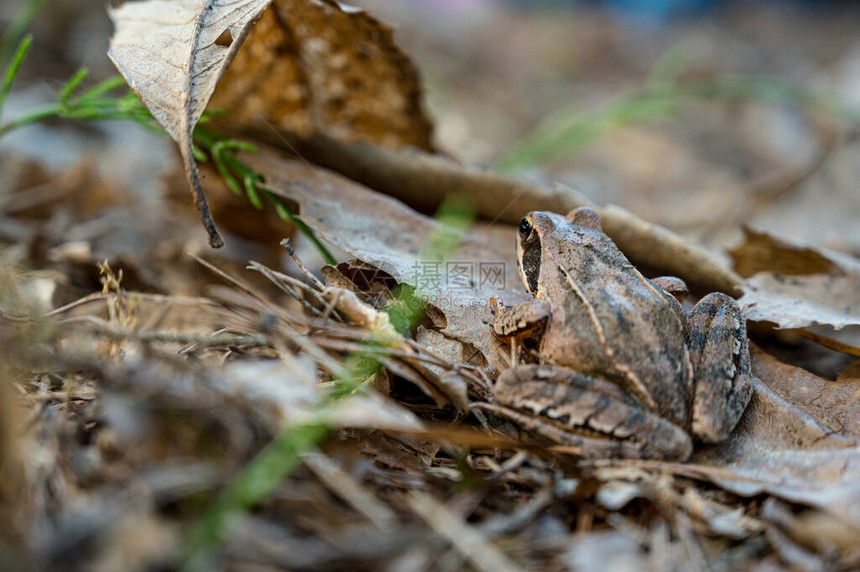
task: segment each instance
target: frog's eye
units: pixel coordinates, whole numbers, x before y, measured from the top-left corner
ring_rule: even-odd
[[[522,237],[526,237],[530,234],[533,229],[533,224],[529,217],[526,217],[521,220],[519,227],[519,232]]]

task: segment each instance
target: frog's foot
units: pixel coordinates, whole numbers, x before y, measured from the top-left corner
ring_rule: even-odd
[[[495,296],[490,299],[490,304],[494,314],[493,329],[497,336],[504,337],[525,337],[536,334],[543,328],[550,314],[549,305],[541,300],[532,300],[528,302],[508,307],[503,306]]]
[[[713,293],[706,296],[693,308],[688,318],[688,342],[695,383],[695,393],[692,416],[692,433],[704,442],[714,443],[726,440],[738,422],[752,395],[753,389],[751,382],[749,346],[745,323],[735,299],[721,293]]]
[[[615,385],[605,380],[564,368],[542,365],[523,365],[505,371],[499,377],[493,390],[498,404],[486,404],[482,407],[511,419],[527,432],[566,446],[574,447],[583,458],[650,458],[672,460],[686,460],[692,452],[691,437],[681,428],[648,409]]]

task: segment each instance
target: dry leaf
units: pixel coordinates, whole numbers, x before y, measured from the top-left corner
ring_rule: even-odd
[[[188,179],[199,213],[208,233],[211,247],[221,247],[223,242],[211,218],[209,207],[201,187],[193,153],[192,134],[218,83],[251,27],[272,0],[206,0],[202,3],[197,0],[148,0],[143,2],[129,2],[116,8],[109,8],[109,14],[116,28],[111,40],[108,56],[157,121],[178,144],[184,161]]]
[[[741,421],[729,440],[716,446],[698,448],[694,454],[693,462],[715,466],[731,465],[750,470],[760,470],[765,478],[771,473],[765,468],[770,465],[791,464],[798,463],[802,465],[806,456],[818,451],[850,450],[857,445],[856,440],[837,434],[804,410],[787,401],[760,380],[755,379],[755,393]],[[785,476],[793,474],[789,470]]]
[[[299,204],[299,216],[322,239],[389,274],[399,282],[405,282],[428,292],[427,302],[441,311],[446,323],[442,333],[472,345],[488,356],[495,354],[496,342],[488,325],[490,311],[487,301],[494,294],[510,304],[526,300],[521,290],[515,258],[514,229],[506,225],[476,225],[465,234],[457,251],[450,256],[447,263],[418,259],[432,232],[440,229],[440,223],[413,211],[395,199],[372,191],[340,176],[262,149],[242,157],[250,166],[265,176],[267,189]]]
[[[389,147],[415,147],[432,151],[432,125],[421,107],[421,82],[416,68],[394,42],[391,29],[363,11],[331,0],[276,0],[255,26],[221,82],[212,101],[213,107],[232,111],[225,122],[271,135],[273,128],[305,138],[319,132],[347,141],[367,141]]]
[[[838,329],[848,326],[860,325],[860,261],[845,254],[777,239],[765,233],[747,231],[745,242],[732,252],[736,266],[744,272],[757,272],[746,280],[745,293],[739,302],[748,320],[772,322],[783,328],[799,328],[814,325],[828,325]]]
[[[753,347],[753,374],[784,399],[807,412],[823,425],[836,434],[860,439],[860,380],[830,381],[817,376],[801,368],[782,363],[766,353]]]
[[[255,409],[275,426],[293,423],[324,423],[333,427],[383,429],[398,431],[418,431],[424,429],[421,421],[410,412],[393,401],[373,392],[354,396],[324,408],[315,408],[320,402],[321,396],[313,361],[305,354],[296,359],[285,361],[237,362],[224,367],[224,384],[231,394],[254,405]]]
[[[819,324],[832,326],[838,329],[848,326],[860,326],[860,275],[854,274],[835,275],[831,274],[816,274],[799,277],[786,277],[771,273],[760,273],[746,281],[746,292],[739,302],[748,320],[774,322],[781,328],[798,328]]]
[[[729,491],[742,496],[754,496],[767,493],[789,501],[818,508],[839,519],[843,524],[851,527],[855,534],[860,534],[860,459],[860,448],[828,449],[817,451],[778,451],[766,457],[758,464],[734,464],[717,467],[689,465],[684,468],[684,472],[710,481]]]
[[[818,553],[835,555],[838,549],[839,559],[844,560],[846,569],[852,566],[847,563],[852,561],[855,569],[860,555],[857,543],[857,531],[847,527],[836,519],[820,511],[813,510],[798,512],[792,507],[777,499],[770,498],[763,503],[761,513],[762,518],[779,528],[805,547],[814,549]]]
[[[815,377],[778,362],[760,350],[753,353],[753,366],[755,393],[741,421],[729,441],[713,447],[701,448],[694,453],[693,464],[684,467],[684,473],[691,472],[741,496],[752,496],[766,492],[787,500],[820,508],[852,526],[860,528],[860,450],[856,437],[856,422],[851,419],[856,403],[836,387],[821,387]],[[778,391],[788,391],[789,383],[794,389],[791,393],[792,401],[797,398],[798,406],[784,398]],[[816,391],[823,402],[821,407],[810,393]],[[811,383],[812,391],[806,392],[805,383]],[[834,412],[827,409],[828,403],[835,407]],[[793,380],[782,379],[788,374]]]
[[[765,232],[761,232],[749,227],[744,227],[744,241],[730,251],[735,270],[741,277],[748,278],[759,272],[771,272],[782,275],[799,275],[821,273],[831,273],[834,269],[834,263],[813,246],[803,246],[782,240]]]
[[[509,178],[486,169],[461,164],[449,158],[414,150],[392,150],[362,142],[346,142],[320,134],[305,140],[287,140],[305,156],[316,163],[335,170],[370,187],[400,199],[410,206],[422,211],[434,210],[449,195],[467,196],[473,201],[478,215],[489,220],[518,224],[524,214],[534,210],[546,210],[563,213],[581,206],[593,206],[601,215],[604,230],[633,263],[649,270],[655,275],[673,275],[683,278],[693,289],[703,292],[720,291],[740,297],[742,280],[704,248],[661,226],[648,223],[622,208],[613,205],[599,207],[574,190],[561,185],[548,188],[523,179]],[[282,145],[284,139],[270,133],[267,140],[274,145]]]
[[[465,353],[463,344],[448,338],[436,331],[427,329],[422,326],[418,328],[415,338],[416,342],[435,355],[439,356],[451,363],[460,364],[468,363],[469,360]],[[444,370],[440,367],[429,363],[426,367],[438,377],[437,386],[451,401],[459,411],[469,411],[468,403],[467,384],[463,378],[454,372]]]

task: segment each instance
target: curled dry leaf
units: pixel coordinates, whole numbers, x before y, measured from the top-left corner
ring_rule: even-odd
[[[378,311],[360,300],[353,291],[335,287],[328,287],[322,293],[322,298],[339,311],[353,323],[372,332],[385,339],[399,339],[396,329],[391,324],[387,313]]]
[[[242,125],[255,124],[268,130],[270,124],[306,137],[318,131],[351,140],[364,140],[395,147],[408,145],[430,150],[432,126],[420,106],[420,82],[415,67],[393,41],[391,29],[359,10],[345,7],[332,0],[242,0],[230,3],[224,0],[151,0],[127,3],[108,11],[116,29],[110,43],[109,57],[158,122],[179,145],[189,183],[212,246],[223,245],[202,190],[193,153],[192,132],[224,76],[213,105],[232,111],[231,122]]]
[[[803,463],[803,459],[814,451],[833,451],[839,449],[852,450],[857,440],[835,433],[809,413],[787,401],[763,382],[756,378],[754,395],[741,421],[729,440],[717,446],[699,449],[694,456],[694,462],[718,466],[727,464],[748,469],[761,469],[764,476],[770,476],[771,472],[765,468],[772,465]],[[785,477],[793,473],[786,468]],[[834,475],[825,475],[825,481]]]
[[[438,332],[420,327],[416,333],[416,341],[425,348],[451,362],[460,364],[468,362],[464,346],[456,341],[448,338]],[[438,376],[438,385],[459,411],[468,411],[468,398],[467,385],[463,378],[454,372],[445,371],[439,366],[428,364],[427,368]]]
[[[319,132],[348,141],[367,141],[389,147],[414,147],[431,150],[432,125],[421,107],[421,82],[415,66],[394,42],[391,29],[362,10],[342,5],[332,0],[275,0],[256,24],[222,80],[212,100],[213,107],[231,110],[225,122],[271,134],[273,128],[305,138]]]
[[[463,164],[444,156],[413,149],[394,150],[364,142],[351,142],[340,140],[322,133],[306,138],[292,138],[291,134],[282,132],[282,136],[313,162],[336,171],[367,186],[395,197],[418,210],[426,212],[436,209],[448,195],[468,196],[473,200],[477,214],[485,218],[517,224],[525,212],[533,210],[553,210],[562,212],[590,204],[589,200],[572,189],[561,186],[545,188],[525,180],[509,178],[487,169]],[[283,145],[283,140],[271,132],[260,134],[274,145]]]
[[[733,260],[735,271],[744,278],[748,278],[759,272],[772,272],[782,275],[799,275],[821,273],[829,273],[835,270],[835,264],[815,247],[789,243],[770,234],[744,226],[744,242],[731,250],[730,254]]]
[[[744,295],[739,301],[748,320],[773,322],[781,328],[799,328],[814,325],[828,325],[837,329],[860,325],[860,261],[845,254],[781,240],[764,233],[747,229],[745,241],[731,252],[739,271],[747,276]]]
[[[223,243],[214,225],[200,182],[193,153],[192,134],[218,83],[251,27],[272,0],[204,0],[181,0],[177,1],[150,0],[143,2],[130,2],[108,11],[116,29],[111,39],[108,56],[157,121],[179,145],[194,198],[213,247],[220,247]]]
[[[782,398],[807,412],[833,433],[853,438],[860,439],[860,380],[829,381],[798,367],[782,363],[763,351],[753,348],[753,374]]]

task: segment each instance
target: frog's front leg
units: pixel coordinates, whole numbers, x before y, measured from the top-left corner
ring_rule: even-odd
[[[690,313],[687,322],[687,339],[694,377],[695,389],[692,416],[692,433],[704,442],[715,443],[726,440],[742,415],[752,395],[749,347],[745,322],[735,300],[723,293],[713,293],[703,297]]]
[[[549,306],[546,302],[536,299],[509,307],[504,306],[494,295],[489,302],[494,315],[493,328],[496,335],[505,338],[518,338],[538,335],[545,325],[550,314]]]

